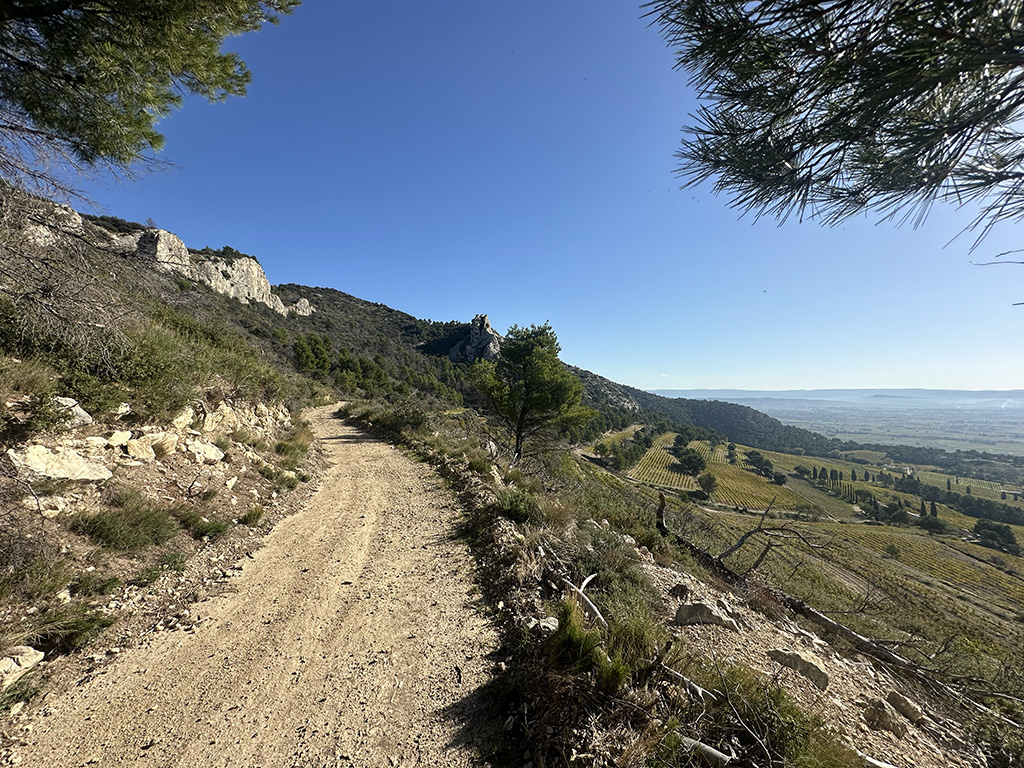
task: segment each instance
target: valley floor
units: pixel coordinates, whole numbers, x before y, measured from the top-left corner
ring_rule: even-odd
[[[474,765],[496,738],[480,690],[487,681],[497,638],[472,593],[472,554],[456,534],[458,506],[433,473],[393,448],[333,418],[333,407],[307,413],[329,466],[320,489],[303,510],[280,523],[231,584],[230,592],[191,607],[201,618],[194,630],[154,633],[148,645],[123,652],[97,675],[65,692],[53,692],[40,702],[15,756],[23,765],[72,766],[286,767],[431,765],[441,768]]]

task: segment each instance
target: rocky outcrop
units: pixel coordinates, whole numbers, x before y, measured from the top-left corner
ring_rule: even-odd
[[[165,230],[157,229],[146,229],[138,233],[110,235],[117,249],[126,252],[135,251],[139,256],[151,260],[157,269],[182,275],[191,280],[205,284],[215,291],[247,304],[252,302],[264,304],[284,316],[290,312],[308,317],[314,310],[307,299],[301,299],[289,307],[274,293],[262,267],[255,259],[247,256],[222,259],[193,254],[177,236]]]
[[[905,735],[908,729],[906,722],[896,711],[893,707],[883,700],[875,698],[867,702],[864,713],[864,721],[872,730],[886,730],[900,738]]]
[[[792,669],[806,678],[820,690],[824,691],[828,687],[829,677],[822,665],[817,661],[797,651],[790,651],[778,649],[772,649],[767,652],[767,656],[779,664]]]
[[[914,702],[901,693],[893,690],[888,692],[886,699],[887,703],[909,721],[916,725],[926,719],[926,716],[922,709]]]
[[[191,259],[187,248],[177,236],[164,230],[156,229],[149,229],[135,235],[122,235],[118,238],[128,246],[132,237],[136,238],[135,245],[138,255],[152,259],[158,269],[186,274],[190,272],[192,265]]]
[[[65,446],[61,446],[52,451],[43,445],[33,444],[20,451],[9,449],[7,454],[20,476],[29,478],[36,477],[88,481],[103,481],[112,477],[112,472],[102,464],[85,459],[74,450]]]
[[[488,315],[479,313],[471,322],[468,336],[453,346],[448,355],[453,362],[474,362],[478,360],[493,360],[499,355],[502,338],[490,325]]]
[[[739,632],[740,630],[736,620],[728,616],[718,607],[704,603],[683,603],[677,610],[674,620],[675,624],[686,625],[715,625],[725,627],[735,632]]]

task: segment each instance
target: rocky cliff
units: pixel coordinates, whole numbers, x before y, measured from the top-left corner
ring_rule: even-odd
[[[135,238],[134,245],[138,254],[153,260],[157,268],[177,273],[189,279],[206,284],[212,289],[247,304],[251,302],[261,303],[284,315],[293,312],[298,315],[307,316],[314,311],[307,299],[302,299],[287,308],[273,291],[261,265],[253,258],[246,256],[229,259],[209,258],[192,254],[175,234],[160,229],[146,229],[136,235],[117,235],[118,242],[131,247],[131,237]]]
[[[453,362],[473,362],[480,359],[489,360],[495,359],[499,353],[502,338],[490,325],[488,316],[484,313],[473,317],[468,336],[453,346],[448,355]]]
[[[189,251],[181,239],[172,233],[162,229],[141,227],[130,231],[113,231],[91,224],[76,211],[66,206],[54,206],[52,210],[36,217],[26,228],[26,236],[39,245],[53,245],[62,237],[86,237],[123,254],[136,254],[141,258],[151,261],[157,269],[178,274],[246,304],[253,302],[263,304],[283,315],[291,313],[306,317],[315,310],[304,297],[288,307],[274,293],[262,267],[254,258],[243,255],[233,258],[219,258]]]

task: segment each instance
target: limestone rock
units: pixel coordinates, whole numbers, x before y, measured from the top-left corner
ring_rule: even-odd
[[[82,408],[77,401],[72,398],[64,397],[54,397],[51,402],[57,408],[64,412],[65,423],[72,428],[77,428],[94,422],[93,417]]]
[[[918,705],[899,692],[891,690],[887,693],[886,702],[912,723],[916,725],[927,716]]]
[[[819,689],[824,691],[829,683],[829,676],[819,662],[797,651],[789,651],[778,649],[772,649],[767,652],[768,657],[784,666],[792,669],[808,679]]]
[[[310,316],[315,310],[306,298],[301,298],[294,304],[288,308],[290,312],[300,316]]]
[[[112,447],[119,447],[127,444],[132,438],[132,433],[127,430],[115,430],[107,439],[108,445]]]
[[[34,475],[48,478],[93,481],[106,480],[113,476],[110,470],[100,463],[86,460],[71,448],[60,447],[52,451],[42,445],[32,444],[22,451],[8,450],[7,454],[20,475]]]
[[[96,449],[106,448],[109,444],[108,439],[100,436],[92,436],[85,439],[85,443],[89,448]]]
[[[908,729],[906,722],[889,704],[880,699],[871,699],[865,708],[864,719],[868,726],[874,730],[887,730],[899,738],[905,735]]]
[[[636,558],[642,562],[650,564],[654,564],[655,562],[653,555],[646,546],[640,546],[635,549]]]
[[[154,453],[159,454],[164,456],[172,454],[177,446],[178,438],[177,434],[166,432],[154,432],[141,436],[137,442],[150,446]]]
[[[51,519],[56,517],[69,509],[69,503],[67,498],[58,496],[36,497],[29,497],[23,500],[24,506],[28,509],[38,511],[44,518]]]
[[[214,445],[201,440],[191,440],[186,442],[186,448],[196,463],[205,464],[215,464],[221,461],[224,457],[224,453]]]
[[[153,259],[157,268],[165,271],[178,272],[189,276],[192,265],[188,250],[182,241],[175,235],[162,229],[152,229],[141,232],[137,237],[137,252],[141,255]]]
[[[527,629],[539,628],[541,631],[548,632],[554,632],[558,630],[559,623],[557,618],[549,616],[539,620],[535,617],[531,617],[527,623]]]
[[[142,257],[151,259],[158,269],[179,274],[190,280],[203,283],[212,289],[246,304],[253,302],[261,303],[284,315],[291,311],[298,315],[309,316],[314,310],[306,298],[301,299],[287,309],[281,300],[272,290],[263,268],[254,258],[247,256],[232,258],[212,258],[201,253],[191,254],[182,241],[172,233],[158,229],[150,229],[135,235],[135,250]]]
[[[195,411],[190,407],[186,407],[176,416],[172,419],[171,423],[174,428],[178,430],[184,430],[190,426],[195,417]]]
[[[144,462],[152,462],[155,458],[155,453],[151,445],[141,439],[132,439],[127,442],[125,447],[129,456],[134,459]]]
[[[24,227],[24,236],[30,242],[43,246],[51,246],[58,245],[67,234],[75,235],[83,230],[83,221],[79,213],[66,205],[51,204],[50,208],[46,210],[37,209],[32,221]]]
[[[239,414],[229,405],[222,400],[215,411],[206,414],[203,420],[202,431],[206,433],[212,432],[220,430],[227,431],[236,429],[240,424]]]
[[[498,355],[502,338],[490,325],[488,316],[484,313],[473,317],[467,338],[457,343],[450,351],[448,356],[454,362],[464,361],[473,362],[480,359],[489,360],[495,359]]]
[[[236,299],[245,305],[253,301],[267,305],[281,314],[285,314],[285,309],[279,297],[271,292],[271,287],[261,266],[255,259],[247,257],[228,259],[206,259],[198,262],[193,266],[195,278],[211,287],[215,291]]]
[[[705,603],[683,603],[677,610],[674,621],[676,624],[687,625],[716,625],[725,627],[739,633],[739,626],[735,620],[727,616],[716,607]]]
[[[7,655],[0,659],[0,690],[6,689],[14,683],[35,666],[44,658],[44,653],[27,646],[17,646],[10,649]]]

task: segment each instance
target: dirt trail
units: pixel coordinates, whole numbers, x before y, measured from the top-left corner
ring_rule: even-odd
[[[454,539],[458,508],[430,471],[390,447],[333,418],[329,407],[308,413],[329,465],[320,490],[303,510],[281,522],[232,584],[232,592],[193,606],[203,619],[195,632],[157,632],[148,646],[125,652],[98,676],[64,695],[47,697],[45,710],[17,752],[24,766],[160,766],[245,768],[430,765],[441,767],[474,765],[475,744],[485,748],[491,732],[477,722],[483,710],[479,689],[493,663],[484,656],[496,647],[496,634],[480,614],[471,593],[471,557],[464,543]]]

